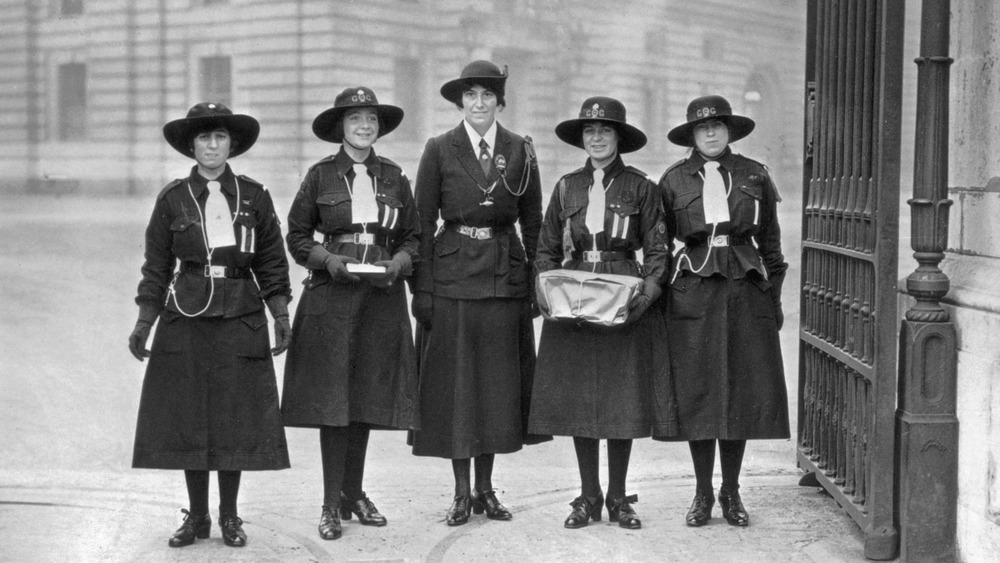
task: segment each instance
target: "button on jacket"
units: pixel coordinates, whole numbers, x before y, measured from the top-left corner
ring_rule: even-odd
[[[188,178],[174,180],[163,189],[157,198],[146,232],[145,261],[136,301],[141,306],[178,313],[178,306],[190,315],[208,306],[202,317],[237,317],[264,309],[263,301],[274,295],[291,295],[287,259],[282,241],[279,222],[269,192],[258,182],[245,176],[235,176],[228,166],[218,179],[231,212],[236,214],[233,220],[236,247],[221,247],[212,253],[211,265],[228,267],[232,271],[251,270],[253,276],[216,278],[207,278],[199,267],[209,263],[203,226],[208,180],[197,173],[197,166],[193,167]],[[180,270],[174,288],[176,299],[168,296],[168,290],[178,261],[192,267]]]
[[[461,123],[457,128],[429,140],[425,147],[417,174],[415,194],[421,224],[420,247],[421,262],[416,265],[412,290],[455,299],[479,299],[499,297],[524,298],[530,295],[529,271],[535,255],[541,218],[541,193],[537,167],[526,166],[526,140],[497,124],[496,145],[493,149],[493,165],[489,179],[484,173],[464,127]],[[500,228],[500,234],[490,239],[477,239],[446,229],[435,236],[439,218],[447,223],[477,227]],[[495,183],[491,194],[493,205],[480,205],[485,201],[484,190]],[[527,184],[523,194],[517,198],[507,188],[517,191],[523,179]],[[521,242],[513,228],[515,222],[520,225]]]

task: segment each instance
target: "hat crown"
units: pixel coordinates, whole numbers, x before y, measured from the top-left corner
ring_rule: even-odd
[[[506,67],[502,72],[499,67],[490,61],[482,60],[478,60],[470,63],[463,68],[460,78],[507,78]]]
[[[371,89],[363,86],[345,88],[335,99],[333,108],[361,107],[378,105],[379,103],[375,94]]]
[[[709,95],[694,99],[689,105],[687,109],[687,120],[688,122],[719,116],[732,116],[732,109],[730,103],[724,97],[717,95]]]
[[[233,111],[224,104],[216,102],[201,102],[191,107],[188,112],[186,118],[195,118],[219,116],[229,116],[233,115]]]
[[[626,123],[626,110],[624,104],[618,100],[610,97],[597,96],[586,99],[582,104],[579,116],[580,119],[589,119],[613,121],[622,123]]]

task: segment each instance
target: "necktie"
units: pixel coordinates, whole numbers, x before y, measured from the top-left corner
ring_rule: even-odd
[[[221,190],[220,182],[213,180],[207,183],[208,195],[205,206],[205,229],[209,247],[214,248],[225,246],[234,246],[236,243],[231,213],[225,197]]]
[[[481,150],[479,156],[479,162],[485,176],[488,178],[490,173],[491,161],[489,151],[489,146],[485,139],[481,139],[479,145]]]
[[[589,194],[588,204],[585,221],[588,231],[593,235],[595,248],[596,250],[596,240],[598,234],[604,232],[606,201],[606,195],[603,183],[604,173],[603,169],[595,169],[593,173],[593,182]]]
[[[704,165],[703,204],[706,224],[726,222],[730,220],[726,187],[718,161],[708,160]]]
[[[378,221],[378,208],[374,190],[374,184],[369,179],[366,166],[362,163],[354,163],[353,166],[354,177],[352,181],[352,221],[355,223],[373,223]]]

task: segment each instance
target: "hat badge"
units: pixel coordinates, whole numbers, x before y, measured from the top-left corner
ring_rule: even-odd
[[[708,107],[702,108],[696,111],[696,116],[699,118],[705,117],[709,117],[713,115],[716,115],[717,111],[713,105]]]
[[[368,102],[372,101],[372,97],[366,93],[363,89],[359,89],[355,95],[350,99],[354,102]]]
[[[600,107],[600,103],[594,103],[592,107],[585,112],[585,117],[603,117],[605,112]]]
[[[213,103],[210,103],[206,106],[210,109],[215,109],[216,107],[217,106]]]

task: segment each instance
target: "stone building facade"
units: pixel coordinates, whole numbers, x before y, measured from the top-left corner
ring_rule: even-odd
[[[555,139],[554,124],[576,115],[584,97],[601,94],[618,97],[628,106],[628,119],[646,131],[652,142],[629,161],[655,176],[684,153],[666,141],[666,130],[683,120],[687,101],[706,92],[722,93],[733,101],[735,110],[759,119],[759,132],[738,147],[741,152],[762,159],[789,176],[787,191],[794,191],[801,152],[801,88],[804,5],[794,0],[747,2],[739,0],[638,0],[614,6],[592,0],[207,0],[0,0],[0,74],[3,78],[0,112],[5,134],[0,143],[0,192],[75,191],[99,194],[149,194],[186,169],[188,163],[162,142],[162,124],[183,115],[193,103],[212,98],[258,118],[263,128],[259,142],[237,168],[277,189],[294,191],[306,167],[335,148],[313,137],[310,122],[343,88],[362,84],[372,87],[382,101],[399,105],[407,111],[403,125],[375,147],[414,174],[425,139],[458,123],[461,115],[438,94],[438,87],[476,57],[510,66],[508,105],[500,122],[535,139],[545,185],[583,162],[582,154]]]

